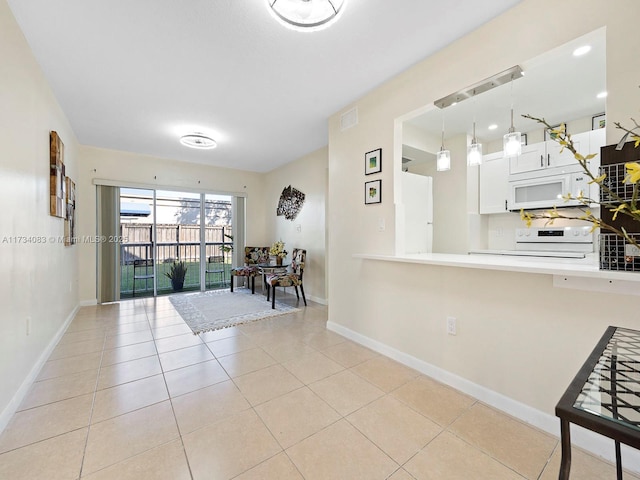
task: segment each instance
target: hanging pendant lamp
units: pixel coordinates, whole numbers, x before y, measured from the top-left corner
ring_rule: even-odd
[[[521,132],[516,132],[514,125],[513,100],[513,75],[511,78],[511,108],[510,112],[511,116],[511,123],[507,134],[504,135],[503,140],[503,154],[505,158],[518,156],[522,153]]]
[[[441,147],[440,151],[436,155],[436,171],[447,171],[451,169],[451,160],[450,151],[445,149],[444,144],[444,113],[443,111],[442,120],[442,136]]]
[[[468,147],[467,152],[467,162],[469,166],[479,166],[482,162],[482,144],[477,141],[476,134],[476,125],[475,114],[474,112],[473,130],[473,134],[472,138],[471,143]],[[473,92],[473,96],[475,99],[475,89]]]

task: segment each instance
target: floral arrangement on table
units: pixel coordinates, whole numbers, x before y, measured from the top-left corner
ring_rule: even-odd
[[[604,222],[601,218],[595,216],[589,205],[597,204],[613,213],[613,221],[620,215],[625,215],[640,223],[640,203],[639,199],[640,177],[640,164],[636,162],[629,162],[625,164],[625,176],[623,183],[633,184],[631,201],[626,201],[610,189],[606,180],[606,174],[596,176],[589,169],[588,162],[597,155],[591,154],[584,156],[577,151],[570,134],[566,132],[565,123],[555,128],[542,118],[538,118],[528,115],[522,117],[533,120],[545,126],[549,131],[550,137],[572,153],[590,180],[589,184],[597,184],[608,201],[603,201],[585,196],[583,192],[579,192],[577,196],[570,193],[563,196],[564,201],[575,200],[579,202],[578,208],[583,214],[573,215],[559,212],[556,207],[543,213],[532,213],[521,210],[521,218],[529,227],[534,219],[546,219],[548,224],[552,224],[557,219],[580,220],[592,223],[592,232],[597,228],[611,232],[623,238],[631,244],[639,248],[640,246],[637,239],[628,234],[626,230]],[[640,125],[632,119],[635,126],[631,129],[624,128],[619,122],[613,123],[617,128],[626,132],[620,143],[624,143],[630,135],[636,146],[640,145]]]
[[[280,240],[275,242],[274,242],[270,248],[269,253],[271,256],[275,256],[277,258],[283,259],[287,256],[288,252],[285,249],[285,243]]]

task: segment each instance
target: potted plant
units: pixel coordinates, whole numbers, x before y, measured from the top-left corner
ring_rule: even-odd
[[[174,291],[182,290],[187,270],[186,264],[183,260],[178,262],[174,262],[171,267],[169,272],[164,273],[171,281],[172,287]]]

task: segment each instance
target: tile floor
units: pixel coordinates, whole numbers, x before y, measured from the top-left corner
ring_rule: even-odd
[[[328,308],[314,303],[294,313],[194,337],[166,298],[126,301],[119,304],[82,308],[49,359],[20,408],[0,437],[0,479],[176,480],[189,479],[304,480],[556,479],[560,460],[558,439],[524,424],[473,399],[325,329]],[[588,480],[615,478],[613,466],[574,449],[573,478]],[[295,297],[287,296],[285,301],[295,303]]]

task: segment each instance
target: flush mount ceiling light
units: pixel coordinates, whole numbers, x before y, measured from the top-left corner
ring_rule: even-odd
[[[191,148],[202,149],[211,149],[216,148],[217,144],[214,139],[201,133],[196,132],[181,136],[180,140],[181,144]]]
[[[584,55],[590,51],[591,50],[591,46],[589,45],[585,45],[575,49],[573,52],[573,56],[577,56],[576,57]]]
[[[324,28],[337,18],[341,11],[346,0],[267,0],[271,10],[275,17],[289,27],[303,31],[310,31]]]

